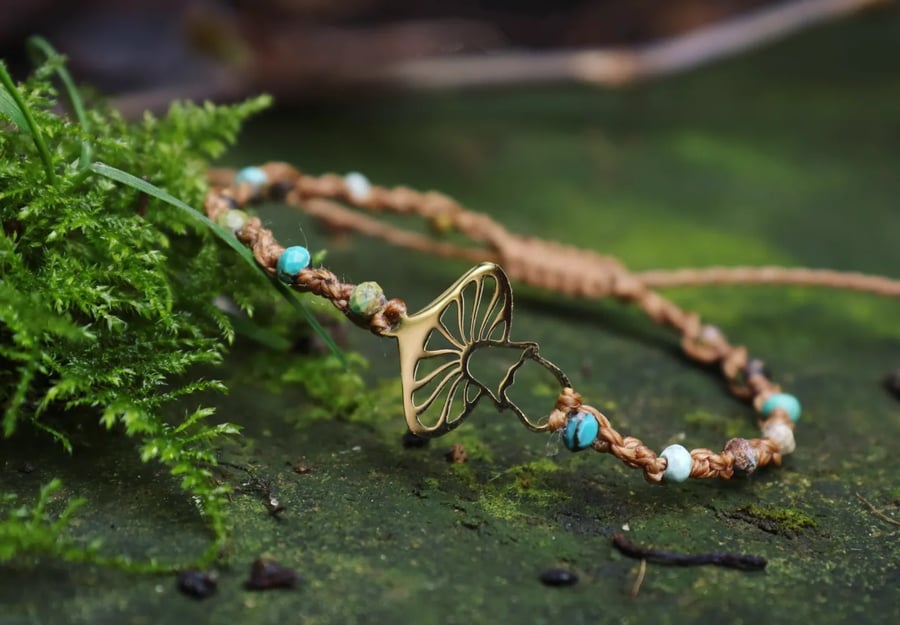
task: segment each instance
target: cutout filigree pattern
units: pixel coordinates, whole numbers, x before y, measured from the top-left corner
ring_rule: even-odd
[[[568,379],[557,367],[540,356],[537,342],[513,342],[509,338],[513,309],[511,288],[507,276],[496,264],[485,263],[469,271],[425,309],[404,319],[389,335],[397,338],[400,355],[405,414],[410,430],[419,436],[438,436],[460,425],[482,398],[487,397],[501,410],[510,409],[533,431],[547,430],[547,425],[531,419],[507,396],[507,391],[514,383],[516,371],[528,360],[534,360],[552,372],[562,386],[570,386]],[[477,378],[471,372],[470,359],[477,350],[492,347],[512,348],[519,357],[495,386]]]

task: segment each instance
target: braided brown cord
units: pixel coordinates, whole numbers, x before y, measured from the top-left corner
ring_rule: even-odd
[[[206,213],[214,220],[251,200],[269,195],[283,196],[286,202],[300,207],[334,227],[360,231],[404,247],[446,257],[501,263],[511,278],[571,296],[586,297],[612,296],[636,304],[656,322],[680,332],[682,349],[690,358],[703,363],[718,363],[733,395],[751,402],[761,414],[766,400],[781,389],[769,379],[762,361],[749,358],[746,347],[731,345],[717,327],[701,323],[699,315],[685,311],[649,287],[717,283],[792,283],[852,289],[893,296],[900,295],[900,282],[876,276],[804,269],[746,268],[630,273],[618,259],[554,242],[515,235],[487,216],[469,211],[447,196],[436,192],[423,193],[407,187],[352,186],[346,178],[332,174],[308,177],[286,163],[270,163],[261,167],[267,182],[259,187],[244,183],[228,188],[212,188],[205,202]],[[730,478],[735,474],[748,474],[768,464],[780,464],[782,455],[794,451],[793,422],[784,407],[767,410],[768,418],[758,422],[765,437],[756,439],[731,438],[721,453],[702,448],[690,451],[690,478]],[[571,388],[564,388],[548,421],[550,430],[562,430],[573,415],[582,411],[592,414],[600,429],[591,446],[598,451],[612,454],[628,466],[641,469],[647,482],[662,482],[669,462],[634,437],[622,437],[598,409],[582,404],[581,396]],[[390,300],[374,314],[364,317],[353,314],[348,303],[356,285],[341,282],[332,272],[322,268],[307,268],[294,275],[292,287],[326,298],[358,324],[380,335],[390,332],[406,315],[406,305],[399,299]],[[486,247],[461,247],[398,228],[345,208],[340,202],[374,212],[387,212],[424,217],[438,232],[458,231]],[[252,250],[257,261],[271,275],[276,276],[278,260],[284,250],[256,217],[248,217],[235,235]],[[233,173],[222,170],[211,171],[210,180],[221,187],[233,183]]]
[[[469,211],[447,196],[436,192],[422,193],[406,187],[385,188],[373,186],[362,196],[354,193],[343,177],[331,173],[316,177],[301,174],[280,162],[262,167],[271,176],[277,172],[285,182],[294,184],[285,201],[299,206],[333,226],[361,231],[399,245],[445,257],[462,257],[468,260],[489,260],[500,264],[512,279],[570,296],[595,298],[610,296],[637,304],[658,324],[671,327],[681,334],[683,350],[692,358],[703,363],[720,363],[731,392],[742,398],[767,395],[779,390],[772,384],[759,379],[754,389],[748,389],[741,373],[748,360],[746,348],[731,346],[717,327],[702,325],[697,314],[685,312],[672,302],[650,289],[636,274],[630,273],[618,259],[560,243],[515,235],[487,216]],[[460,248],[382,223],[342,207],[334,199],[374,212],[390,212],[423,217],[441,231],[459,231],[474,241],[487,245],[487,249]]]
[[[481,248],[463,248],[416,233],[397,228],[389,224],[372,219],[347,209],[342,205],[332,200],[317,198],[311,198],[303,202],[304,212],[325,221],[332,228],[352,230],[380,239],[397,246],[425,253],[432,256],[465,260],[476,263],[488,261],[496,263],[499,259],[488,251]]]
[[[623,436],[612,427],[607,417],[594,407],[581,403],[581,396],[571,388],[565,388],[559,395],[555,409],[549,417],[552,430],[562,429],[569,415],[582,411],[590,412],[599,422],[599,434],[590,446],[596,451],[613,455],[629,467],[641,469],[647,482],[659,484],[663,479],[667,465],[666,459],[660,457],[640,440],[634,437]],[[781,454],[777,443],[766,438],[752,439],[735,438],[728,441],[724,450],[718,454],[709,449],[699,448],[690,451],[692,463],[690,478],[716,478],[730,479],[735,473],[748,474],[768,464],[781,464]]]
[[[741,398],[760,397],[779,391],[773,384],[759,379],[751,390],[741,375],[748,359],[746,348],[730,345],[717,327],[702,324],[696,314],[686,312],[652,289],[645,276],[662,286],[678,284],[724,283],[730,278],[739,283],[787,283],[849,288],[887,295],[900,295],[900,282],[881,277],[826,271],[774,268],[723,270],[691,270],[675,273],[668,272],[630,273],[618,259],[559,243],[515,235],[485,215],[468,211],[449,197],[436,192],[421,193],[407,187],[386,188],[374,186],[362,197],[355,195],[343,177],[333,174],[316,177],[303,175],[294,170],[289,178],[295,185],[287,200],[334,226],[356,230],[405,247],[444,257],[454,257],[474,261],[490,261],[500,264],[511,278],[566,295],[591,298],[609,296],[637,304],[658,324],[671,327],[681,334],[683,350],[692,358],[703,363],[719,363],[732,392]],[[330,200],[338,200],[370,211],[417,215],[426,219],[439,231],[457,231],[485,245],[486,249],[459,247],[382,223],[347,209]],[[270,164],[271,169],[289,167],[282,164]]]
[[[368,318],[350,314],[349,299],[356,285],[340,281],[334,273],[324,268],[308,268],[299,272],[294,278],[292,285],[299,290],[309,292],[327,299],[358,325],[365,327],[377,335],[382,335],[391,330],[406,314],[406,304],[400,299],[389,299],[383,308]],[[239,240],[250,248],[261,267],[271,276],[276,276],[278,260],[284,251],[283,247],[278,244],[271,231],[262,227],[261,222],[258,217],[249,217],[236,234]],[[236,199],[243,196],[246,202],[252,195],[252,191],[248,196],[248,188],[239,188],[233,192],[227,189],[212,189],[207,195],[205,202],[205,210],[210,219],[215,221],[234,206],[244,205]]]
[[[647,287],[660,288],[684,286],[775,284],[814,286],[866,292],[884,296],[900,297],[900,281],[884,277],[852,272],[803,268],[769,267],[712,267],[702,269],[658,270],[634,273]]]

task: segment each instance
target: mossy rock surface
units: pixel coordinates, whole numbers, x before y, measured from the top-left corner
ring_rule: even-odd
[[[484,407],[460,430],[419,450],[403,448],[393,344],[351,331],[351,346],[370,357],[372,386],[383,383],[370,419],[304,420],[308,408],[291,388],[275,393],[249,380],[258,349],[239,342],[227,367],[231,396],[215,400],[220,418],[245,425],[245,437],[220,456],[266,480],[286,510],[273,517],[246,472],[224,466],[220,476],[235,487],[233,545],[215,597],[200,603],[179,595],[172,577],[131,575],[97,567],[40,561],[0,567],[0,624],[43,623],[526,623],[900,622],[900,529],[873,515],[856,493],[891,515],[900,516],[900,491],[891,459],[900,441],[900,404],[879,385],[900,363],[899,304],[867,295],[798,288],[738,287],[672,290],[673,300],[700,313],[768,362],[777,380],[804,402],[796,452],[783,465],[747,479],[653,487],[611,458],[591,453],[547,455],[558,446]],[[895,70],[900,24],[887,13],[822,28],[760,53],[677,78],[616,92],[569,88],[432,96],[390,96],[271,115],[248,127],[234,161],[289,160],[308,171],[365,171],[374,182],[440,189],[518,231],[618,255],[634,269],[721,264],[789,264],[894,274],[900,269],[897,159],[900,131],[900,77]],[[575,302],[531,289],[518,289],[513,338],[540,341],[543,354],[568,371],[577,387],[621,428],[659,449],[683,436],[687,445],[720,448],[729,436],[754,434],[753,412],[729,396],[715,372],[690,364],[679,353],[675,339],[626,306],[607,301]],[[0,443],[0,488],[29,497],[54,476],[64,479],[65,494],[90,498],[71,531],[87,540],[103,538],[103,552],[176,560],[193,558],[209,540],[202,519],[163,468],[140,464],[132,440],[100,430],[86,417],[71,458],[45,439],[22,432]],[[282,241],[329,248],[328,264],[349,281],[375,280],[416,309],[442,291],[466,266],[421,256],[361,238],[330,240],[322,229],[281,206],[262,210]],[[763,555],[770,561],[765,572],[649,566],[638,597],[629,596],[639,564],[612,549],[610,536],[627,524],[632,541],[687,553],[726,551]],[[296,590],[256,593],[241,588],[253,559],[265,552],[302,572],[306,581]],[[522,404],[531,413],[546,412],[554,400],[539,378],[521,378]],[[577,570],[581,581],[572,588],[545,588],[537,576],[554,565]],[[451,465],[443,457],[452,443],[465,444],[470,461]]]

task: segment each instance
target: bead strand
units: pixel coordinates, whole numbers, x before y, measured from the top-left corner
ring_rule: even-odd
[[[701,324],[697,315],[683,311],[658,293],[649,289],[629,272],[617,259],[557,243],[515,236],[486,216],[468,211],[449,197],[437,192],[419,192],[407,187],[384,188],[374,185],[360,172],[352,172],[344,176],[329,174],[318,176],[307,175],[284,163],[270,163],[260,168],[277,178],[279,187],[286,190],[285,199],[289,204],[300,205],[304,201],[325,199],[338,200],[362,209],[378,213],[389,212],[423,217],[441,235],[455,230],[489,247],[483,251],[483,256],[500,263],[512,278],[570,295],[596,297],[609,295],[638,304],[656,323],[673,327],[682,335],[682,348],[692,359],[705,363],[720,362],[723,374],[733,394],[742,399],[750,399],[766,392],[775,393],[780,390],[769,379],[764,367],[749,375],[742,370],[748,361],[746,348],[729,344],[720,330],[714,326]],[[470,256],[471,249],[462,248],[461,255]],[[588,279],[579,279],[579,273],[591,274]],[[432,251],[439,253],[444,249],[437,244]],[[581,272],[572,271],[572,267],[582,268]],[[752,376],[753,388],[747,387]],[[317,216],[328,219],[321,211]]]
[[[771,408],[766,420],[759,423],[764,437],[755,439],[733,438],[728,441],[720,454],[704,448],[688,450],[681,445],[670,445],[657,455],[636,437],[622,437],[611,425],[607,417],[594,407],[582,403],[581,396],[570,387],[560,393],[556,408],[549,418],[550,430],[561,432],[564,444],[571,451],[579,451],[590,448],[602,453],[610,453],[630,467],[642,469],[646,480],[651,483],[682,482],[690,478],[718,478],[729,479],[735,475],[747,476],[769,464],[780,465],[783,456],[794,451],[793,421],[788,411],[781,407]],[[793,396],[782,394],[778,401],[796,408],[799,416],[799,403]]]
[[[205,209],[209,218],[234,233],[239,240],[252,250],[257,261],[267,273],[298,290],[310,292],[326,298],[354,322],[380,336],[393,329],[406,315],[406,304],[400,299],[388,300],[377,283],[369,281],[356,285],[342,282],[331,272],[323,268],[312,268],[310,252],[303,246],[282,247],[275,240],[271,232],[263,227],[259,218],[248,216],[242,209],[248,202],[284,193],[290,189],[290,180],[298,175],[291,167],[268,166],[264,167],[247,167],[238,172],[229,188],[214,187],[208,192],[205,202]]]
[[[301,246],[282,248],[256,217],[250,217],[241,209],[249,202],[269,197],[282,198],[294,206],[310,200],[338,200],[369,211],[420,215],[440,234],[456,230],[496,252],[513,277],[571,295],[596,296],[610,295],[637,304],[657,323],[675,328],[682,336],[682,348],[689,357],[703,363],[718,363],[733,395],[750,401],[760,416],[758,423],[763,438],[729,440],[720,454],[706,448],[688,449],[680,445],[670,445],[657,454],[637,438],[621,436],[599,410],[582,403],[580,395],[571,388],[563,389],[549,418],[549,429],[561,432],[565,446],[574,452],[589,448],[613,455],[629,467],[641,469],[650,483],[681,482],[689,478],[730,478],[735,475],[749,475],[768,464],[780,465],[782,458],[795,450],[793,429],[802,412],[799,401],[772,382],[763,361],[749,358],[745,347],[730,345],[717,327],[702,323],[696,314],[685,312],[646,286],[615,259],[555,243],[516,237],[488,217],[467,211],[448,196],[434,192],[422,193],[406,187],[388,189],[372,185],[363,174],[307,176],[285,163],[271,163],[258,167],[245,167],[230,179],[227,174],[213,174],[222,187],[212,188],[204,204],[209,217],[233,233],[250,248],[265,271],[295,288],[325,297],[357,324],[381,336],[392,330],[406,315],[406,306],[400,299],[387,299],[378,283],[344,284],[329,270],[309,268],[310,253]],[[570,270],[574,266],[590,266],[590,279],[581,280]],[[533,258],[556,259],[555,265],[534,267]]]

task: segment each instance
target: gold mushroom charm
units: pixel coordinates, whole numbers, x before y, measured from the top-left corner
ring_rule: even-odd
[[[540,356],[538,343],[532,342],[516,342],[509,339],[513,307],[512,294],[508,278],[499,266],[492,263],[484,263],[467,272],[439,297],[418,313],[404,318],[388,335],[398,339],[405,415],[409,429],[416,435],[428,437],[439,436],[459,426],[483,397],[489,398],[499,410],[511,409],[526,427],[534,431],[548,431],[548,425],[531,419],[508,397],[507,392],[514,384],[516,371],[528,360],[533,360],[548,369],[564,388],[570,386],[568,379],[558,367]],[[517,358],[497,385],[490,385],[474,376],[471,367],[472,355],[485,348],[503,348],[515,350]]]

